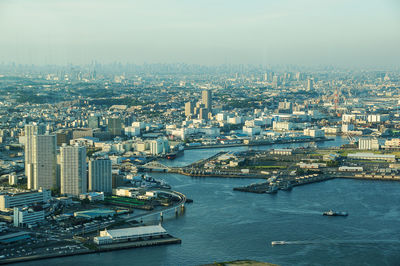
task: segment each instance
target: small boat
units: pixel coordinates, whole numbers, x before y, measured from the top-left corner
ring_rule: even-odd
[[[323,213],[324,216],[348,216],[348,213],[346,212],[336,212],[332,210],[330,210],[328,211]]]
[[[271,244],[273,246],[278,245],[282,245],[286,244],[286,241],[272,241]]]

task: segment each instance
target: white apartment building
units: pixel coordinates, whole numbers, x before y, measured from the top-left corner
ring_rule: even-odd
[[[60,148],[60,162],[61,190],[61,194],[64,194],[78,196],[83,193],[87,193],[86,158],[86,148],[82,146],[67,146],[65,145]]]
[[[289,122],[280,122],[274,121],[273,124],[273,130],[282,131],[288,131],[293,129],[293,123]]]
[[[378,139],[374,138],[360,138],[358,142],[358,148],[361,150],[379,150],[380,146],[379,145]]]
[[[314,129],[306,128],[308,129],[304,129],[303,133],[305,136],[316,137],[324,137],[325,135],[325,134],[324,130],[318,129]]]
[[[57,185],[56,177],[57,173],[56,166],[57,162],[56,147],[57,147],[55,135],[34,135],[29,137],[31,145],[31,161],[28,165],[28,170],[29,174],[28,179],[28,188],[36,190],[40,188],[49,189],[56,187]]]

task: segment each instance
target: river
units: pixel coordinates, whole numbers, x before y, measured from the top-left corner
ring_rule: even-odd
[[[174,174],[153,173],[154,177],[164,179],[176,190],[182,192],[195,201],[187,205],[185,214],[176,218],[173,214],[164,216],[163,226],[173,235],[182,239],[182,244],[125,250],[23,263],[23,265],[148,265],[193,265],[241,259],[250,259],[275,263],[281,265],[400,265],[400,241],[399,237],[400,205],[400,183],[389,182],[338,179],[297,187],[290,192],[280,191],[275,195],[246,193],[233,191],[233,187],[249,184],[260,180],[211,178],[195,178]],[[211,149],[209,150],[187,150],[183,156],[172,161],[164,162],[173,165],[184,165],[214,154],[225,149]],[[332,209],[349,212],[349,217],[326,217],[321,215],[324,210]],[[337,140],[318,144],[320,146],[336,146],[346,141],[338,137]],[[287,245],[271,246],[271,241],[289,241]],[[227,151],[238,151],[248,149],[247,147],[226,148]],[[307,144],[285,145],[275,147],[288,147],[301,146]],[[260,147],[253,147],[253,149],[269,149],[273,147]]]

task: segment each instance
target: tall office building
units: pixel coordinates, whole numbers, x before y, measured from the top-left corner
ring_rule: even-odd
[[[63,145],[60,149],[60,172],[61,194],[64,194],[77,196],[82,193],[87,193],[86,154],[86,148],[83,146],[69,146]]]
[[[203,120],[207,120],[208,119],[208,115],[209,111],[207,108],[201,108],[200,107],[199,112],[198,118]]]
[[[89,162],[89,191],[103,192],[107,194],[112,194],[112,165],[111,160],[107,159],[91,159]]]
[[[303,80],[303,74],[301,72],[297,72],[296,74],[296,78],[298,82],[299,81]]]
[[[108,130],[110,133],[112,137],[119,136],[121,136],[122,132],[122,122],[120,118],[116,117],[109,117],[111,118],[107,118],[107,122]]]
[[[210,112],[212,111],[212,95],[210,90],[203,90],[202,93],[202,103],[206,109]]]
[[[94,129],[99,128],[100,126],[100,118],[99,116],[95,114],[91,114],[88,118],[88,127]]]
[[[73,130],[71,129],[61,129],[55,132],[57,141],[57,146],[60,146],[65,143],[65,144],[69,144],[71,139],[73,139]]]
[[[308,79],[307,82],[307,90],[313,90],[314,86],[313,87],[314,80],[312,79]]]
[[[185,105],[185,116],[188,116],[193,115],[194,111],[194,106],[193,102],[186,102]]]

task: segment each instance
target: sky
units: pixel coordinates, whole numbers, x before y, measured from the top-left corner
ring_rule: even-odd
[[[274,64],[360,66],[400,66],[400,0],[137,0],[0,0],[0,63],[13,62],[23,64],[87,64],[93,62],[108,63],[117,62],[138,64],[149,63],[182,63],[208,65],[231,64],[258,64],[267,65]]]

